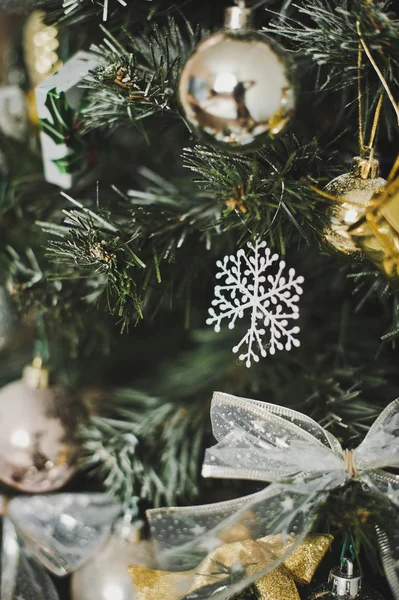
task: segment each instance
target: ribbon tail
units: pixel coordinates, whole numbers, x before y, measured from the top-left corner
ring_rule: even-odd
[[[363,441],[354,452],[358,469],[362,471],[369,471],[388,467],[395,468],[399,468],[399,453],[397,452],[398,440],[399,398],[388,405],[372,425]]]
[[[90,559],[101,547],[110,533],[113,523],[121,512],[121,505],[112,502],[107,495],[98,493],[78,494],[66,494],[31,496],[20,496],[10,501],[8,508],[8,513],[15,526],[18,533],[24,541],[26,546],[36,559],[55,575],[62,576],[72,572]]]
[[[303,540],[312,527],[318,506],[326,497],[325,491],[331,482],[332,474],[310,478],[297,477],[284,484],[272,484],[260,492],[240,499],[211,505],[193,507],[151,510],[147,513],[153,536],[158,547],[158,558],[162,569],[169,571],[179,571],[178,584],[168,597],[172,600],[186,600],[211,596],[221,600],[237,593],[245,587],[281,565]],[[271,552],[261,539],[272,535],[279,536],[281,552]],[[193,592],[206,594],[193,596]],[[187,575],[181,578],[183,569]]]
[[[3,520],[3,532],[1,566],[1,600],[13,600],[17,599],[30,600],[59,600],[57,592],[53,583],[50,578],[39,563],[25,554],[19,543],[15,527],[9,518],[5,517]]]

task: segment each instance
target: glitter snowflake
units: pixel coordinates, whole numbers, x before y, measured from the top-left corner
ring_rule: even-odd
[[[290,350],[293,346],[298,347],[300,343],[296,336],[301,329],[297,326],[292,326],[288,323],[299,318],[298,300],[303,291],[301,285],[304,281],[303,276],[297,276],[294,269],[289,269],[288,276],[283,274],[286,266],[284,261],[280,261],[274,274],[266,272],[279,260],[278,254],[272,254],[265,241],[257,241],[254,246],[251,242],[247,244],[252,252],[247,257],[244,250],[240,249],[236,255],[226,256],[216,264],[220,269],[216,276],[217,279],[225,279],[225,285],[216,285],[215,290],[215,298],[209,311],[208,325],[213,325],[216,332],[220,331],[223,319],[229,321],[229,328],[234,329],[237,319],[243,318],[245,313],[250,312],[250,326],[246,334],[233,349],[235,353],[247,349],[239,355],[240,360],[245,360],[247,368],[251,366],[251,361],[259,362],[259,354],[264,358],[268,352],[273,355],[278,350]],[[268,343],[264,344],[264,339],[268,333]]]

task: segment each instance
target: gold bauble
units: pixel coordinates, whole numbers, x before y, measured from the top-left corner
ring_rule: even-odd
[[[58,31],[56,27],[52,25],[45,25],[43,21],[46,12],[40,10],[34,10],[25,22],[23,38],[24,57],[28,72],[30,81],[30,87],[34,88],[58,69],[62,64],[59,58],[59,46]]]
[[[186,119],[196,132],[208,142],[220,144],[231,150],[237,149],[240,151],[251,150],[281,132],[291,117],[295,106],[295,87],[292,68],[281,48],[261,33],[250,28],[250,9],[237,7],[227,8],[225,29],[209,37],[200,44],[187,62],[182,71],[179,84],[179,97]]]
[[[373,263],[388,277],[398,279],[399,275],[399,180],[397,179],[387,185],[381,193],[375,200],[372,207],[368,208],[364,217],[350,228],[349,232],[353,240],[364,252]]]
[[[330,222],[325,231],[325,240],[335,249],[347,255],[359,253],[359,248],[348,230],[351,226],[364,216],[367,208],[373,195],[380,192],[386,184],[386,180],[378,176],[378,161],[374,159],[370,160],[355,156],[351,172],[339,176],[330,182],[325,188],[325,192],[341,200],[331,208]]]

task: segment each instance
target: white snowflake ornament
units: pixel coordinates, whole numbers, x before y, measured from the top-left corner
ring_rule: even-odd
[[[250,241],[247,245],[252,252],[247,256],[244,250],[240,249],[236,255],[225,256],[223,260],[216,263],[220,270],[216,275],[217,279],[225,278],[225,285],[216,285],[215,290],[215,298],[212,303],[206,323],[213,326],[216,332],[220,332],[222,319],[226,319],[230,329],[234,329],[237,319],[243,319],[245,312],[250,312],[250,326],[246,334],[233,349],[234,354],[246,348],[246,352],[240,354],[239,359],[245,361],[247,367],[251,367],[251,361],[259,362],[259,356],[266,357],[268,352],[272,355],[278,350],[291,350],[292,346],[299,347],[300,343],[296,336],[300,330],[299,326],[290,326],[290,321],[299,319],[298,301],[303,291],[301,286],[305,278],[296,275],[293,268],[289,269],[288,275],[283,275],[286,265],[282,259],[278,264],[276,274],[267,273],[268,269],[279,260],[278,254],[272,254],[265,241],[257,241],[254,246]],[[268,343],[263,341],[268,333]]]

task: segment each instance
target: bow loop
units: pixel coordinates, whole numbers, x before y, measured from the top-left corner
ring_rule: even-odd
[[[387,406],[374,423],[363,441],[354,452],[356,457],[356,462],[360,470],[367,470],[387,468],[388,467],[395,468],[399,468],[399,398]]]
[[[216,392],[213,398],[211,413],[213,432],[219,444],[207,450],[203,467],[203,477],[216,477],[241,478],[272,482],[303,472],[324,472],[343,469],[342,449],[338,441],[313,420],[297,412],[281,407]],[[318,460],[314,461],[316,451]]]

